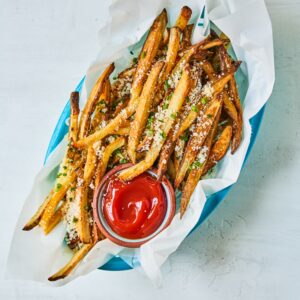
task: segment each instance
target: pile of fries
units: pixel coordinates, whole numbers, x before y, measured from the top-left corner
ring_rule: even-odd
[[[158,177],[168,176],[174,187],[182,191],[180,213],[181,217],[186,210],[192,194],[199,180],[221,160],[230,146],[232,155],[240,145],[242,134],[242,109],[234,75],[240,64],[232,60],[226,51],[230,40],[224,35],[218,36],[214,31],[204,40],[192,46],[191,40],[194,24],[188,24],[192,13],[191,9],[185,6],[181,10],[175,26],[167,28],[168,19],[166,9],[155,19],[138,57],[133,59],[132,64],[111,81],[110,76],[114,70],[113,63],[106,68],[95,84],[81,113],[79,107],[79,93],[73,92],[70,98],[71,112],[68,138],[69,142],[54,185],[47,198],[23,229],[28,231],[39,225],[47,235],[62,219],[66,225],[66,243],[74,252],[72,259],[60,270],[48,279],[52,281],[66,277],[97,242],[104,238],[94,222],[91,206],[94,191],[107,171],[120,164],[130,162],[134,165],[120,172],[119,177],[127,182],[154,166],[158,169]]]

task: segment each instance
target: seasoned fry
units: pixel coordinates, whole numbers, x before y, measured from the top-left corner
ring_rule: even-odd
[[[124,146],[125,142],[125,139],[121,137],[119,138],[117,138],[114,142],[107,146],[102,155],[100,164],[99,165],[96,171],[95,182],[96,187],[100,182],[102,178],[105,173],[108,163],[109,159],[114,151],[123,146]]]
[[[147,38],[145,42],[139,57],[137,68],[133,81],[132,86],[130,105],[134,106],[136,100],[139,96],[141,92],[144,81],[148,71],[150,68],[154,58],[155,58],[167,24],[167,14],[165,8],[160,15],[156,18],[151,28]]]
[[[189,21],[192,14],[192,10],[187,6],[183,6],[185,7],[182,7],[180,14],[176,22],[176,24],[175,26],[179,28],[182,31],[186,28],[187,24]]]
[[[52,189],[49,194],[44,201],[40,206],[36,212],[32,217],[25,225],[23,228],[23,230],[27,231],[32,229],[39,224],[41,218],[43,214],[46,207],[52,198],[54,193],[54,190]]]
[[[79,93],[77,92],[72,92],[70,98],[70,102],[71,112],[70,116],[69,135],[69,140],[73,141],[77,141],[78,127],[78,118],[80,110],[79,109]]]
[[[203,144],[217,115],[222,104],[219,97],[214,100],[206,110],[204,114],[199,119],[196,125],[195,131],[193,133],[189,141],[187,146],[178,171],[175,180],[174,185],[177,189],[183,180],[187,171],[194,161],[199,150]]]
[[[73,183],[77,176],[75,171],[72,171],[66,178],[64,182],[64,184],[57,184],[55,189],[52,195],[48,201],[47,199],[47,204],[45,208],[39,223],[39,225],[43,228],[44,232],[47,232],[47,227],[48,227],[55,212],[56,208],[59,203],[64,197],[68,189],[72,183]]]
[[[50,233],[56,226],[57,225],[59,224],[63,217],[64,216],[67,203],[68,202],[64,199],[62,204],[57,210],[53,216],[50,222],[49,221],[49,225],[44,232],[46,235]]]
[[[191,46],[191,39],[194,27],[194,24],[188,24],[183,31],[181,44],[180,47],[182,49],[184,49]]]
[[[182,218],[185,212],[193,192],[197,185],[200,179],[207,160],[208,159],[212,143],[217,130],[217,126],[220,118],[221,110],[221,106],[220,106],[216,115],[214,122],[206,139],[202,147],[199,149],[196,160],[194,161],[188,176],[185,184],[183,188],[181,200],[180,205],[180,217]]]
[[[189,76],[190,72],[187,66],[183,71],[182,75],[171,99],[167,109],[163,116],[164,122],[161,127],[161,128],[157,130],[155,134],[154,141],[144,160],[133,166],[120,172],[119,177],[123,180],[130,180],[139,175],[152,166],[158,156],[160,151],[169,132],[174,122],[174,118],[172,116],[176,116],[180,109],[188,93],[191,84]]]
[[[173,159],[169,159],[167,165],[167,172],[170,177],[172,181],[174,181],[176,176],[176,172],[174,164],[172,160]]]
[[[128,141],[128,147],[127,151],[131,161],[135,163],[136,159],[136,149],[143,130],[146,124],[148,116],[149,116],[150,110],[154,96],[155,90],[156,92],[155,86],[157,82],[159,74],[163,66],[163,62],[160,61],[155,64],[152,69],[144,86],[143,90],[141,94],[139,103],[137,107],[134,119],[131,124],[129,136]]]
[[[95,245],[91,243],[92,244],[87,244],[83,245],[81,249],[76,252],[68,263],[61,269],[59,271],[48,278],[49,281],[55,281],[59,279],[62,279],[69,275],[74,269],[78,264],[93,247]]]
[[[114,69],[114,64],[110,64],[104,71],[99,78],[93,88],[88,98],[82,113],[79,126],[79,139],[81,139],[86,135],[89,128],[91,115],[93,112],[96,104],[104,88],[106,80],[113,71]]]
[[[232,135],[232,126],[228,125],[223,130],[217,140],[214,144],[212,148],[207,161],[203,170],[202,175],[205,175],[208,171],[209,170],[217,164],[217,162],[221,160],[224,156],[229,148]]]

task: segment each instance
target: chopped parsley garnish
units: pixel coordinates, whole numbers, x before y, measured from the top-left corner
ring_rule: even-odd
[[[154,130],[150,129],[148,129],[146,133],[148,136],[153,136],[154,134]]]
[[[173,113],[171,114],[171,118],[176,119],[177,114]]]
[[[73,223],[74,223],[78,222],[78,218],[74,216],[73,219]]]
[[[71,187],[70,189],[71,191],[75,191],[77,189],[75,187]]]
[[[132,60],[132,61],[134,64],[138,62],[136,61],[138,60],[135,56]]]
[[[200,168],[203,164],[202,163],[198,161],[195,161],[191,164],[190,169],[195,169]]]
[[[191,110],[195,112],[198,112],[198,110],[197,106],[193,105],[192,104]]]
[[[66,170],[67,170],[67,166],[63,166],[63,169]]]
[[[164,84],[164,88],[166,92],[168,90],[170,86],[168,80],[166,80]]]
[[[58,173],[56,176],[56,178],[60,178],[62,174],[63,173]]]
[[[115,76],[114,75],[113,80],[116,80],[118,78]]]
[[[71,203],[73,201],[73,197],[70,197],[69,200]]]
[[[165,102],[162,107],[163,110],[166,110],[168,108],[169,104],[168,102]]]
[[[91,210],[91,206],[87,204],[84,206],[85,211],[89,212]]]
[[[184,133],[184,134],[180,136],[180,139],[186,142],[189,140],[189,137],[187,133]]]
[[[98,103],[99,104],[103,104],[101,105],[105,104],[105,100],[103,99],[101,99]]]
[[[206,97],[204,97],[201,99],[201,103],[205,105],[207,102],[208,101]]]
[[[212,118],[213,116],[214,115],[208,114],[207,113],[207,118]]]
[[[146,52],[144,50],[141,54],[141,57],[144,59],[146,55]]]
[[[127,159],[126,158],[122,158],[122,160],[121,158],[119,162],[122,164],[127,163]]]
[[[166,133],[165,132],[161,132],[160,134],[163,139],[167,138],[166,137]]]
[[[185,100],[186,100],[187,104],[188,103],[190,102],[190,98],[187,96]]]
[[[170,93],[166,98],[167,101],[169,101],[173,95],[173,93]]]
[[[58,183],[57,183],[56,187],[56,191],[60,190],[62,186],[62,184]]]
[[[64,173],[61,175],[66,176],[67,176],[67,173]]]

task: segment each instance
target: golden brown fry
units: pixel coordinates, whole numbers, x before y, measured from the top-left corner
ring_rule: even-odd
[[[102,178],[105,173],[109,160],[109,159],[114,151],[123,146],[124,146],[125,142],[125,139],[122,137],[120,137],[106,147],[102,155],[101,160],[99,163],[97,167],[95,179],[95,186],[98,186]]]
[[[176,174],[179,168],[180,164],[184,151],[186,143],[187,142],[183,139],[179,138],[176,142],[174,152],[174,165]]]
[[[200,101],[198,103],[194,109],[190,111],[186,118],[183,120],[177,133],[174,137],[174,140],[178,139],[178,137],[184,133],[193,123],[197,117],[199,113],[199,111],[203,111],[204,104]],[[231,73],[229,73],[224,75],[220,78],[213,82],[212,86],[213,94],[212,98],[217,96],[224,88],[227,83],[231,78]],[[200,97],[199,101],[200,100],[202,98]]]
[[[88,182],[90,182],[91,179],[94,173],[95,166],[97,157],[96,156],[95,150],[93,147],[89,147],[88,150],[85,164],[84,169],[84,180]]]
[[[46,233],[48,229],[47,229],[50,224],[52,218],[59,203],[64,197],[71,184],[75,181],[76,177],[77,176],[75,171],[71,171],[66,177],[63,184],[57,184],[53,193],[49,200],[47,200],[47,204],[45,208],[39,223],[39,224],[43,229]]]
[[[190,19],[192,14],[192,10],[187,6],[185,6],[181,8],[180,14],[176,22],[176,24],[175,26],[179,28],[182,31],[186,28],[187,24],[188,23]]]
[[[69,140],[72,141],[77,141],[78,127],[78,118],[80,110],[79,109],[79,94],[76,90],[76,92],[72,92],[70,98],[70,103],[71,111],[70,115],[69,134]]]
[[[187,171],[192,164],[195,159],[197,154],[202,146],[211,128],[213,123],[217,116],[221,106],[220,96],[213,101],[211,103],[203,115],[199,119],[196,124],[196,127],[188,143],[183,157],[178,171],[176,177],[174,184],[177,189],[185,177]]]
[[[186,26],[186,27],[183,31],[182,35],[182,39],[180,47],[182,49],[184,49],[191,46],[191,40],[194,27],[194,24],[190,24]]]
[[[169,159],[167,165],[167,172],[173,182],[176,176],[176,172],[174,164],[172,160],[173,159]]]
[[[54,191],[53,189],[52,189],[49,194],[44,201],[39,207],[35,214],[32,217],[25,225],[23,228],[23,230],[27,231],[32,229],[39,224],[41,218],[43,214],[46,207],[52,198]]]
[[[103,120],[107,120],[108,112],[109,114],[108,109],[110,105],[111,96],[110,98],[111,89],[110,82],[108,78],[105,83],[105,86],[102,93],[97,102],[94,116],[91,121],[91,129],[95,131]]]
[[[179,28],[175,27],[174,27],[170,29],[170,36],[169,40],[167,53],[166,56],[164,68],[161,74],[158,86],[161,87],[172,70],[176,62],[178,50],[179,50],[180,38],[180,32]]]
[[[207,137],[204,143],[202,148],[199,150],[196,161],[193,164],[183,188],[180,206],[180,217],[182,218],[186,210],[191,197],[201,177],[204,168],[210,153],[211,149],[212,142],[216,134],[219,120],[221,113],[221,107],[220,107],[217,114],[213,124]],[[201,156],[198,158],[199,154]]]
[[[147,153],[145,159],[133,166],[120,172],[119,177],[123,180],[130,180],[139,175],[151,167],[157,158],[164,143],[166,137],[170,131],[173,124],[174,124],[174,120],[173,116],[176,116],[180,109],[189,91],[190,86],[191,82],[190,76],[190,72],[187,66],[183,71],[183,73],[175,90],[171,98],[163,118],[164,123],[161,125],[161,129],[156,131],[154,139],[150,149]]]
[[[243,115],[243,111],[238,91],[236,82],[233,74],[230,81],[229,93],[231,97],[237,111],[238,116],[236,121],[233,124],[233,135],[231,147],[231,152],[233,155],[238,148],[241,142],[242,137]],[[227,70],[235,68],[235,72],[236,71],[240,63],[236,64],[233,68],[232,63],[232,61],[224,46],[223,46],[219,48],[220,60],[224,63],[223,68]]]
[[[136,159],[136,149],[142,133],[145,127],[150,111],[156,89],[157,79],[158,81],[159,74],[163,66],[163,62],[159,61],[153,66],[145,84],[141,94],[139,103],[137,107],[133,122],[131,123],[129,136],[128,141],[128,149],[127,147],[128,154],[132,162],[135,163]]]
[[[154,21],[147,38],[140,53],[137,68],[134,77],[132,85],[131,98],[130,105],[138,98],[141,92],[143,85],[145,79],[148,71],[149,70],[154,59],[156,55],[166,27],[167,23],[167,13],[165,8],[158,17]]]
[[[223,158],[229,148],[232,135],[232,126],[228,125],[223,130],[217,140],[214,144],[209,155],[209,156],[202,173],[203,176]]]
[[[57,225],[59,224],[63,217],[65,213],[65,209],[67,204],[67,202],[65,199],[61,206],[57,209],[50,222],[49,221],[49,225],[44,232],[45,232],[46,235],[52,231],[56,226]]]
[[[99,78],[93,88],[87,100],[81,116],[79,127],[79,139],[82,139],[88,132],[89,127],[90,123],[90,118],[95,108],[95,106],[105,86],[105,83],[110,74],[113,72],[114,68],[114,64],[110,64],[104,71]]]
[[[71,273],[78,264],[93,247],[95,245],[92,243],[90,244],[86,244],[81,247],[73,256],[69,262],[61,269],[59,271],[48,278],[49,281],[54,281],[65,278],[67,276]]]

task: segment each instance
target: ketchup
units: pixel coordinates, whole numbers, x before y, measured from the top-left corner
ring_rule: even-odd
[[[103,211],[106,221],[113,231],[124,238],[133,239],[137,239],[147,237],[157,230],[161,224],[166,214],[167,204],[163,188],[160,182],[158,181],[148,173],[144,173],[128,182],[124,182],[117,177],[117,175],[112,175],[109,179],[103,198]]]

